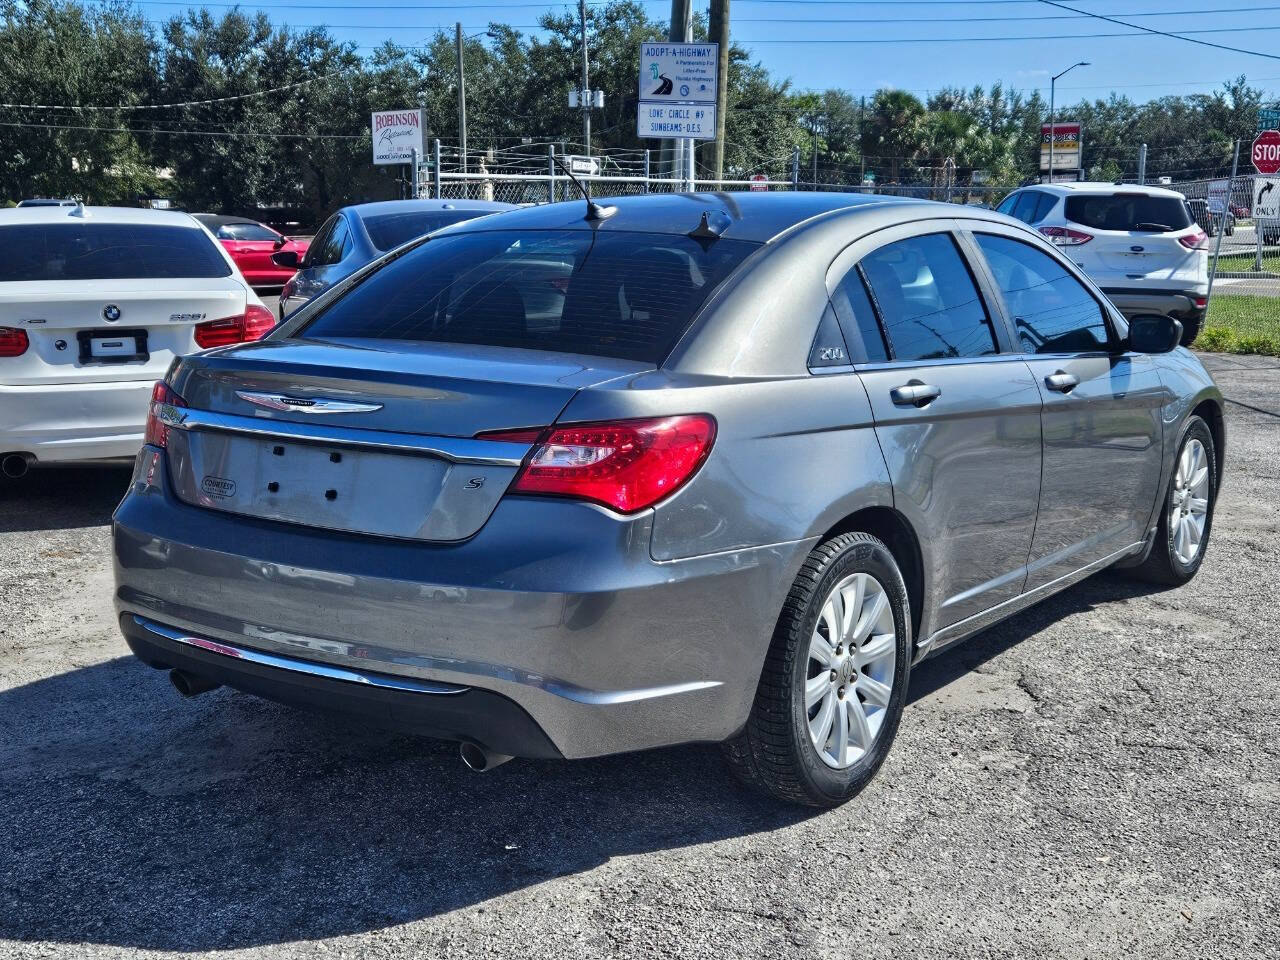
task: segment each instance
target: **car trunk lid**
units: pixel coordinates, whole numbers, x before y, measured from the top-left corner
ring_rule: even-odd
[[[516,473],[532,442],[476,439],[477,434],[551,425],[578,390],[653,367],[642,363],[516,349],[387,341],[352,342],[280,340],[242,346],[183,359],[171,382],[188,406],[176,412],[179,429],[169,430],[169,462],[178,496],[188,503],[225,512],[347,532],[433,541],[457,541],[471,536],[482,527]]]
[[[194,329],[196,323],[243,315],[248,294],[242,284],[231,278],[200,279],[21,281],[0,283],[0,326],[25,330],[30,346],[21,356],[0,360],[0,384],[11,386],[158,379],[175,357],[195,350]]]

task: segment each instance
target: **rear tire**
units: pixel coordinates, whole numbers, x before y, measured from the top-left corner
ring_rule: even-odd
[[[1182,320],[1183,330],[1180,342],[1181,345],[1188,348],[1193,344],[1201,329],[1203,322],[1203,316]]]
[[[1166,493],[1152,550],[1144,562],[1130,571],[1132,575],[1150,582],[1178,587],[1191,580],[1199,570],[1208,547],[1217,492],[1216,453],[1211,432],[1202,418],[1193,415],[1184,431]]]
[[[723,746],[732,771],[750,786],[784,801],[819,807],[835,807],[857,794],[872,778],[889,752],[902,713],[908,684],[912,646],[909,603],[903,578],[891,551],[875,537],[860,532],[840,535],[818,545],[805,561],[786,600],[767,655],[751,714],[743,732]]]

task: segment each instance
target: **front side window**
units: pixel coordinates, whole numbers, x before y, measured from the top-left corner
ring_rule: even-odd
[[[726,238],[704,245],[687,236],[584,230],[489,231],[436,236],[377,270],[294,335],[311,338],[425,341],[513,347],[611,357],[657,363],[665,358],[711,292],[760,245]]]
[[[1109,347],[1109,335],[1101,307],[1084,286],[1053,258],[1025,243],[1005,237],[978,233],[974,237],[986,258],[1015,324],[1022,347],[1028,353],[1071,353],[1103,351]]]
[[[941,233],[914,237],[885,245],[864,258],[861,263],[896,360],[924,360],[981,356],[999,353],[994,328],[974,282],[952,236]]]
[[[217,278],[231,276],[232,269],[210,236],[196,226],[78,222],[0,226],[0,282],[16,281]]]

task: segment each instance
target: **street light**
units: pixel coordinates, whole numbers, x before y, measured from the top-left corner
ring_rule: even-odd
[[[457,22],[455,26],[458,88],[458,115],[460,146],[461,168],[463,174],[467,174],[467,142],[465,92],[464,54],[464,41],[483,36],[495,39],[493,31],[489,30],[463,37],[461,22]],[[464,179],[464,190],[469,194]]]
[[[1077,67],[1092,65],[1086,61],[1081,61],[1073,64],[1055,76],[1051,77],[1050,135],[1049,154],[1049,182],[1054,183],[1054,153],[1056,126],[1056,117],[1055,88],[1056,80]]]

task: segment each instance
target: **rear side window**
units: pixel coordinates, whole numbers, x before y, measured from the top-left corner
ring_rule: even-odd
[[[206,232],[195,227],[141,224],[76,223],[26,224],[0,227],[0,282],[16,281],[211,278],[231,276],[232,269]]]
[[[489,211],[477,210],[455,210],[399,213],[364,217],[363,223],[373,245],[380,251],[389,251],[411,240],[446,226],[485,215]]]
[[[725,238],[705,245],[685,236],[578,230],[561,231],[487,231],[442,236],[428,241],[375,272],[296,334],[311,338],[427,341],[528,348],[661,363],[708,296],[759,245]]]
[[[890,243],[865,257],[861,262],[896,359],[909,361],[990,355],[999,352],[994,328],[968,269],[953,239],[948,234],[930,234]]]
[[[1083,226],[1101,230],[1151,232],[1167,232],[1185,229],[1194,222],[1185,200],[1175,197],[1155,196],[1139,193],[1118,193],[1110,195],[1093,196],[1089,195],[1071,196],[1066,199],[1065,210],[1066,219]]]
[[[975,233],[975,238],[985,256],[1015,323],[1022,347],[1028,353],[1096,352],[1106,350],[1109,344],[1108,330],[1100,306],[1087,290],[1054,259],[1029,245],[1006,237]]]
[[[312,265],[330,265],[339,263],[351,249],[351,244],[348,227],[345,219],[339,216],[335,220],[332,228],[322,241],[318,253],[312,261]]]
[[[858,268],[854,266],[844,277],[834,292],[832,302],[838,318],[846,330],[846,337],[852,344],[860,340],[861,353],[867,362],[885,361],[889,358],[877,318]]]
[[[279,238],[277,234],[261,224],[253,223],[233,223],[220,225],[217,229],[216,234],[219,239],[224,239],[246,241],[269,241],[273,242]]]

